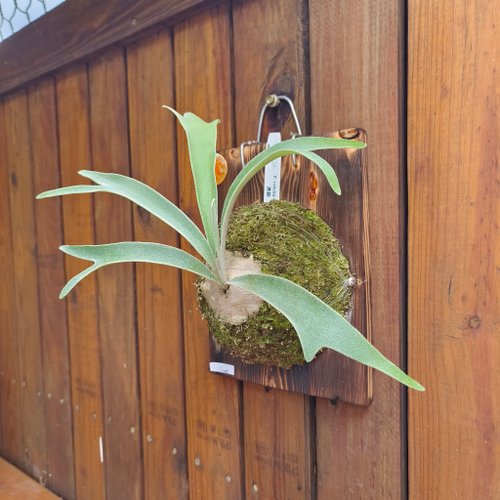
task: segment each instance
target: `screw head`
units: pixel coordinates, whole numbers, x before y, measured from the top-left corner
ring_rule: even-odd
[[[348,128],[350,129],[345,129],[340,131],[339,134],[343,139],[353,139],[357,137],[361,131],[357,128]]]
[[[353,276],[350,276],[345,282],[346,286],[350,288],[355,287],[357,283],[357,279]]]
[[[273,108],[278,106],[280,102],[278,96],[275,94],[271,94],[266,97],[265,101],[268,106]]]

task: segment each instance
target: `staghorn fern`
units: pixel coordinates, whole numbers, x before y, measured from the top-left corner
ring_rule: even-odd
[[[234,287],[261,298],[287,317],[297,332],[306,361],[311,361],[322,348],[335,350],[357,361],[380,371],[413,389],[425,390],[420,384],[411,378],[385,357],[355,328],[341,315],[307,290],[284,278],[267,274],[253,272],[230,278],[226,275],[225,257],[228,225],[237,197],[251,178],[268,163],[276,158],[292,154],[300,154],[312,161],[321,169],[334,192],[340,195],[340,187],[334,170],[325,160],[312,151],[321,149],[364,148],[366,144],[356,141],[316,137],[301,137],[281,142],[258,154],[241,170],[230,187],[223,206],[220,224],[218,218],[217,189],[214,170],[217,120],[207,123],[192,113],[180,114],[168,107],[176,115],[186,133],[198,205],[205,234],[177,207],[159,193],[143,183],[125,176],[84,170],[79,174],[93,181],[96,185],[80,185],[55,189],[39,194],[38,199],[63,195],[104,192],[116,194],[126,198],[153,214],[174,229],[188,241],[203,259],[199,260],[181,249],[157,243],[125,242],[96,245],[60,246],[61,250],[69,255],[93,262],[91,266],[69,280],[61,292],[60,298],[64,297],[84,278],[92,272],[106,265],[125,262],[146,262],[172,266],[192,272],[216,284],[224,290]]]

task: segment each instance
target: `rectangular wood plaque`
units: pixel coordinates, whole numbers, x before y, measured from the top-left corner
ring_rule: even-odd
[[[354,149],[317,151],[333,166],[338,176],[343,195],[338,196],[332,191],[322,173],[306,158],[298,155],[295,166],[291,156],[282,158],[281,173],[280,199],[297,202],[318,213],[329,226],[341,243],[344,253],[349,259],[351,271],[359,283],[354,290],[350,319],[353,325],[369,339],[371,338],[367,184],[364,150]],[[368,405],[372,396],[371,369],[329,349],[325,349],[310,363],[288,369],[246,364],[220,347],[211,335],[210,344],[210,371],[274,388],[361,405]],[[219,204],[223,201],[231,183],[241,169],[240,148],[234,148],[220,152],[228,162],[228,175],[219,188]],[[239,196],[237,206],[245,205],[264,200],[264,168],[250,182]],[[340,137],[366,141],[366,133],[360,129],[350,129],[324,135],[328,137]],[[245,163],[267,146],[263,143],[244,146]]]

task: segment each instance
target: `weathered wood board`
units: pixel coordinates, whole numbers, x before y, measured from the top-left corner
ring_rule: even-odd
[[[7,146],[3,150],[9,170],[9,192],[12,235],[11,239],[13,258],[13,286],[11,292],[14,298],[13,308],[16,319],[16,334],[19,362],[19,378],[16,382],[20,394],[22,436],[23,456],[21,469],[40,478],[46,462],[46,443],[44,402],[41,396],[43,389],[43,362],[41,352],[42,342],[40,333],[37,264],[35,255],[36,235],[33,206],[32,155],[30,140],[28,104],[26,91],[21,91],[4,100]]]
[[[97,287],[96,276],[92,276],[81,286],[73,291],[66,302],[69,336],[69,351],[73,413],[75,485],[76,497],[103,499],[106,495],[106,478],[101,451],[103,443],[104,428],[101,348],[97,300]],[[86,66],[78,66],[56,76],[57,121],[59,126],[59,161],[62,186],[81,183],[82,179],[77,173],[78,169],[92,164],[90,129],[88,76]],[[94,212],[93,201],[89,196],[63,197],[62,210],[64,242],[68,244],[94,243]],[[65,257],[65,277],[75,275],[85,267],[85,263],[77,259]],[[70,108],[73,113],[65,113]]]
[[[452,9],[439,2],[409,2],[408,77],[408,238],[409,250],[408,285],[408,371],[426,386],[424,394],[409,393],[408,426],[409,453],[408,458],[409,498],[445,499],[449,498],[496,499],[500,497],[500,193],[500,129],[499,40],[500,12],[498,2],[455,1]]]
[[[184,500],[187,496],[187,479],[182,317],[181,286],[180,272],[175,268],[136,263],[137,332],[141,389],[141,417],[144,470],[144,497],[168,500]],[[177,171],[170,166],[175,164],[175,123],[172,114],[159,111],[159,104],[173,101],[173,63],[171,31],[164,30],[155,36],[127,48],[127,60],[131,167],[132,176],[162,192],[170,200],[178,204]],[[180,245],[177,233],[137,205],[134,209],[134,239],[138,241],[153,241],[175,246]]]
[[[344,253],[348,257],[353,275],[357,278],[358,284],[354,289],[350,321],[369,339],[371,335],[369,279],[369,245],[367,212],[366,168],[363,150],[326,150],[320,153],[336,170],[342,189],[342,196],[335,195],[328,185],[323,175],[304,157],[297,156],[297,166],[293,165],[292,156],[282,159],[280,199],[297,202],[315,211],[327,222],[342,245]],[[211,371],[224,373],[235,378],[264,385],[268,387],[303,393],[314,396],[365,405],[370,402],[372,393],[370,369],[326,348],[313,362],[286,370],[281,368],[246,364],[219,346],[212,336],[211,341]],[[261,170],[240,195],[238,202],[239,206],[263,200],[264,170]],[[221,151],[228,162],[228,175],[220,188],[220,199],[224,199],[228,187],[241,168],[240,148]],[[358,129],[350,129],[326,135],[334,137],[354,137],[362,141],[366,140],[366,133]],[[245,162],[266,147],[261,143],[244,147]]]
[[[132,263],[119,266],[110,266],[96,274],[100,348],[102,371],[103,408],[105,415],[105,423],[103,439],[103,458],[106,464],[106,493],[109,498],[126,498],[131,500],[142,498],[142,472],[137,466],[141,459],[140,433],[135,431],[139,428],[140,416],[137,365],[137,343],[135,325],[134,269]],[[128,138],[126,68],[123,50],[118,47],[95,59],[88,65],[91,152],[94,170],[130,175]],[[96,244],[132,240],[132,214],[129,202],[116,196],[95,196],[94,201],[95,220],[94,229]]]
[[[11,462],[21,467],[24,448],[23,443],[23,427],[21,418],[23,411],[21,404],[19,386],[20,370],[18,353],[17,320],[15,312],[15,299],[12,290],[14,283],[14,259],[12,241],[12,227],[9,188],[9,159],[5,151],[8,138],[7,130],[8,124],[8,114],[2,101],[0,105],[0,141],[4,145],[3,152],[0,156],[0,175],[2,179],[0,183],[0,244],[0,274],[2,278],[0,282],[0,332],[0,378],[1,412],[0,425],[1,429],[0,450],[1,455]]]
[[[66,498],[74,498],[75,492],[74,450],[73,442],[70,365],[67,309],[64,301],[54,300],[65,283],[64,262],[64,254],[57,249],[63,242],[62,200],[54,198],[43,203],[38,203],[34,211],[36,224],[37,244],[38,291],[40,306],[40,322],[44,376],[44,387],[47,465],[44,479],[48,488]],[[60,185],[56,98],[54,79],[49,78],[29,88],[29,109],[34,193],[39,193]]]
[[[364,0],[354,3],[348,0],[309,0],[311,133],[343,129],[354,124],[368,132],[369,144],[366,150],[370,224],[370,246],[372,343],[391,360],[400,366],[404,366],[406,321],[405,312],[405,269],[406,257],[405,232],[405,77],[405,3],[398,0],[379,2]],[[340,403],[334,405],[320,398],[316,402],[317,499],[324,500],[335,498],[406,498],[406,416],[405,389],[384,374],[373,370],[373,402],[368,406],[362,407]]]
[[[300,122],[306,129],[309,120],[308,99],[309,72],[308,67],[308,55],[307,0],[237,0],[232,2],[231,14],[233,27],[232,58],[234,62],[233,90],[234,102],[234,141],[229,144],[235,145],[255,136],[259,107],[265,96],[272,93],[285,94],[292,99]],[[286,498],[292,500],[307,500],[315,495],[314,413],[314,401],[302,394],[268,389],[254,383],[242,383],[242,405],[244,412],[242,423],[244,439],[245,494],[247,498]],[[281,130],[283,134],[296,130],[286,106],[279,106],[267,114],[263,130],[264,138],[270,130]]]
[[[184,342],[186,415],[188,474],[189,496],[193,498],[243,499],[243,463],[241,421],[241,396],[238,381],[208,375],[209,349],[207,343],[208,329],[197,308],[195,277],[190,273],[182,272],[182,291]],[[229,41],[228,6],[219,6],[175,26],[173,33],[175,69],[175,96],[177,109],[184,111],[190,110],[206,119],[219,116],[224,126],[219,128],[218,143],[221,149],[233,144],[232,127],[231,91]],[[199,226],[201,222],[199,217],[193,180],[189,165],[188,151],[184,132],[177,127],[178,188],[180,206]],[[181,239],[181,249],[192,251],[191,246]],[[199,79],[204,73],[212,76],[200,85]]]

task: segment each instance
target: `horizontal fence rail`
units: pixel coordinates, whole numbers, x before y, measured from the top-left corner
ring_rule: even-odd
[[[137,36],[143,36],[147,30],[159,24],[171,25],[193,14],[223,1],[219,0],[68,0],[64,3],[12,36],[0,43],[0,96],[67,65],[81,60],[115,43],[123,43]]]

